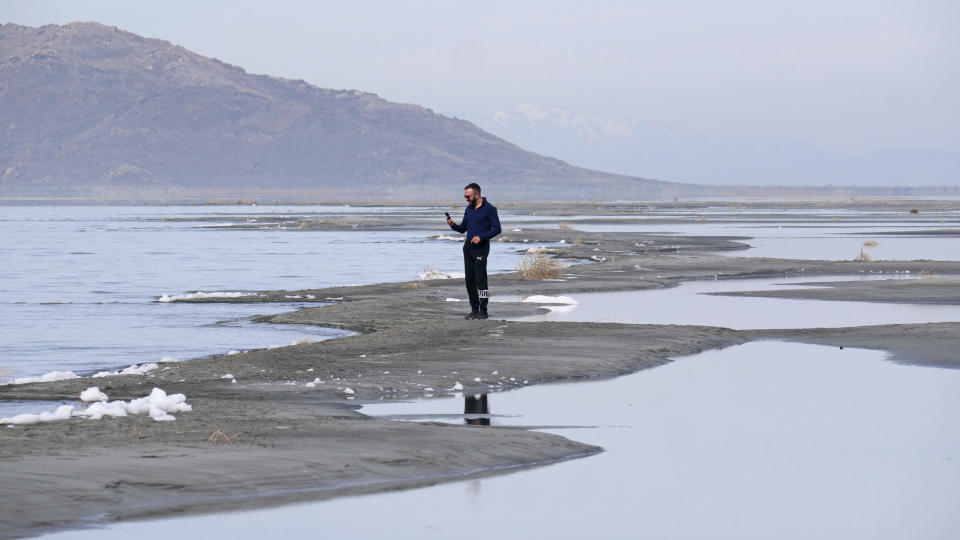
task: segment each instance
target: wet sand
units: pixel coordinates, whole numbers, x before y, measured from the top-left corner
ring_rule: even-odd
[[[70,399],[89,386],[97,385],[113,399],[141,398],[154,387],[185,394],[194,411],[177,414],[176,422],[155,422],[144,416],[89,421],[80,419],[0,429],[0,497],[3,501],[0,536],[15,536],[129,518],[257,507],[288,502],[413,487],[591,455],[601,449],[552,435],[519,429],[389,422],[369,419],[354,411],[357,402],[428,395],[450,398],[458,382],[465,392],[485,392],[553,381],[617,376],[670,362],[671,358],[764,338],[888,350],[898,362],[959,368],[960,359],[951,354],[960,323],[825,329],[738,331],[714,327],[501,321],[543,309],[524,303],[494,303],[487,321],[463,321],[466,303],[445,300],[465,297],[461,279],[296,291],[267,291],[247,297],[196,301],[289,302],[288,295],[309,295],[336,303],[258,319],[262,322],[312,324],[353,330],[358,334],[334,340],[165,364],[151,374],[0,387],[0,399]],[[921,302],[936,299],[956,303],[960,262],[909,261],[839,262],[736,257],[745,239],[526,229],[503,234],[504,242],[566,242],[550,251],[557,256],[584,263],[568,266],[561,281],[524,281],[511,274],[492,276],[490,288],[496,296],[549,295],[671,287],[684,280],[758,277],[864,275],[906,273],[938,278],[912,281],[872,280],[825,289],[803,288],[793,292],[796,298],[842,290],[846,300]],[[229,437],[230,444],[213,444],[207,440],[218,429]],[[573,215],[590,212],[585,207],[563,210]],[[459,257],[459,245],[450,242],[451,257]],[[407,225],[422,228],[417,217]],[[324,382],[305,387],[318,376]],[[229,373],[238,383],[220,377]]]

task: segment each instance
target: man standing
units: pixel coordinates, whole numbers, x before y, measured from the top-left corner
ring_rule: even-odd
[[[481,187],[475,183],[471,183],[464,187],[464,197],[468,204],[465,210],[462,222],[458,225],[447,214],[447,223],[454,231],[467,234],[463,248],[466,287],[471,307],[471,312],[465,319],[488,319],[487,309],[489,296],[487,280],[487,260],[490,248],[490,240],[502,231],[496,208],[481,196]]]

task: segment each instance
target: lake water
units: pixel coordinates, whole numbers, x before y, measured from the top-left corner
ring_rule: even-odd
[[[167,538],[172,535],[259,538],[265,535],[357,535],[369,530],[401,538],[551,535],[563,539],[596,535],[686,538],[865,538],[888,537],[952,538],[960,526],[952,505],[960,499],[959,442],[951,412],[958,410],[958,371],[902,366],[885,362],[881,352],[778,343],[755,343],[682,359],[662,367],[611,380],[539,386],[487,396],[492,425],[532,426],[606,448],[602,455],[493,478],[453,483],[426,489],[233,514],[113,525],[103,530],[66,532],[53,538]],[[327,232],[272,229],[231,230],[215,226],[247,219],[269,220],[271,215],[388,214],[407,210],[300,206],[255,208],[3,207],[0,240],[7,279],[0,283],[0,380],[59,369],[87,372],[173,357],[178,359],[339,335],[326,329],[250,324],[249,315],[292,310],[300,305],[165,304],[154,301],[161,295],[199,291],[250,291],[412,280],[427,267],[460,272],[460,252],[455,243],[425,240],[444,229]],[[364,411],[372,415],[463,422],[464,397],[367,406]],[[645,291],[636,295],[668,295],[688,308],[677,313],[676,323],[692,323],[694,312],[716,309],[689,304],[699,293],[735,282],[693,283],[665,291]],[[754,310],[766,299],[713,297],[737,303],[708,325],[734,326],[733,313]],[[510,246],[497,247],[493,270],[510,270],[522,254]],[[617,309],[624,313],[654,306],[654,296],[639,296]],[[859,311],[840,320],[858,325],[875,305],[856,304]],[[779,300],[826,311],[838,303]],[[591,305],[587,299],[569,313],[585,313]],[[425,221],[435,212],[417,209]]]
[[[960,220],[952,220],[943,224],[900,222],[850,222],[825,224],[798,223],[787,220],[774,220],[742,223],[711,222],[672,224],[649,223],[611,224],[580,224],[572,221],[571,239],[576,237],[576,231],[593,232],[639,232],[664,235],[679,234],[697,236],[743,236],[751,239],[742,241],[750,245],[750,249],[721,252],[727,255],[737,256],[816,260],[853,260],[863,254],[873,260],[958,260],[960,256],[960,237],[937,235],[940,230],[960,228]],[[895,235],[890,231],[909,231],[914,234],[910,236]]]
[[[550,307],[550,313],[519,318],[525,321],[564,321],[639,324],[683,324],[726,327],[736,329],[767,329],[860,326],[887,324],[960,321],[960,305],[948,305],[875,303],[727,296],[709,294],[723,292],[807,288],[818,282],[858,279],[912,279],[903,273],[859,278],[844,276],[792,276],[780,278],[687,281],[668,289],[568,294],[577,304]],[[519,301],[523,298],[495,296],[492,301]]]
[[[885,361],[882,352],[774,342],[758,342],[683,358],[667,365],[610,380],[536,386],[487,396],[493,426],[552,426],[542,430],[606,448],[596,456],[490,478],[462,481],[409,491],[348,498],[240,513],[114,524],[103,530],[76,531],[48,538],[157,538],[185,535],[259,539],[265,536],[389,536],[393,538],[593,538],[826,538],[849,539],[902,538],[955,539],[960,523],[954,504],[960,499],[960,430],[955,429],[954,413],[960,406],[960,370],[904,366]],[[459,397],[367,405],[361,412],[387,418],[464,422],[464,400]]]
[[[230,230],[213,225],[255,218],[259,224],[269,223],[271,217],[347,215],[442,215],[440,209],[245,206],[236,207],[0,207],[0,250],[3,254],[4,277],[0,287],[0,382],[57,370],[71,370],[81,373],[170,358],[182,360],[209,354],[292,343],[300,339],[318,340],[344,334],[340,331],[299,326],[251,325],[246,317],[295,310],[300,304],[270,305],[157,303],[158,296],[196,291],[242,291],[309,288],[413,280],[427,268],[462,273],[462,256],[457,244],[426,239],[444,229],[401,231],[294,231],[271,228],[252,230]],[[522,254],[511,246],[495,244],[489,268],[492,272],[512,270]]]

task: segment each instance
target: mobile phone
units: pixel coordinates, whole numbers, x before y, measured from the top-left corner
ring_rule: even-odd
[[[448,212],[444,212],[445,215],[447,219],[451,219],[451,217],[449,213]]]

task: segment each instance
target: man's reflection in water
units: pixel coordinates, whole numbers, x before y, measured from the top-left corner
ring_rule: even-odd
[[[464,415],[475,414],[489,414],[489,410],[487,398],[487,393],[481,394],[465,395],[464,410]],[[482,418],[466,418],[465,423],[469,425],[490,425],[490,418],[486,417]]]

